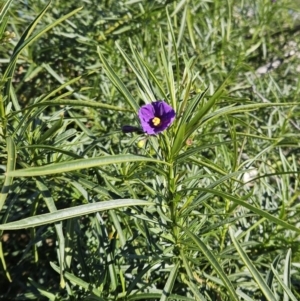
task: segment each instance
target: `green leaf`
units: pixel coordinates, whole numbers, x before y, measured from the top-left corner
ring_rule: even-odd
[[[63,232],[62,224],[61,222],[59,223],[55,223],[55,228],[58,240],[59,253],[60,273],[61,280],[60,281],[61,287],[65,287],[65,281],[63,277],[63,272],[65,264],[64,259],[65,261],[65,240]],[[54,200],[51,196],[51,193],[47,187],[42,181],[40,178],[36,180],[36,184],[42,195],[44,199],[49,211],[53,213],[58,211],[57,210]]]
[[[291,249],[289,249],[286,256],[285,261],[284,267],[283,282],[285,286],[282,285],[282,286],[287,288],[287,291],[284,287],[285,291],[283,301],[289,301],[289,296],[292,300],[294,299],[290,296],[291,290],[290,292],[291,284]],[[271,267],[273,271],[273,267],[271,265]],[[275,274],[276,278],[278,277]]]
[[[123,235],[123,230],[117,215],[115,211],[114,210],[110,210],[109,214],[110,214],[111,219],[118,234],[120,242],[121,247],[124,248],[126,244],[126,239],[124,233]]]
[[[8,1],[4,2],[3,6],[1,7],[0,16],[0,24],[2,24],[2,23],[4,19],[4,18],[8,12],[8,10],[10,6],[11,5],[13,0],[6,0]],[[0,4],[1,5],[2,5],[2,1]]]
[[[63,119],[61,118],[59,118],[50,128],[43,133],[41,137],[40,136],[37,142],[38,144],[42,144],[42,143],[53,135],[62,127],[63,123]]]
[[[73,274],[65,271],[64,274],[65,278],[72,282],[73,284],[77,285],[82,288],[98,297],[97,301],[98,300],[102,300],[104,301],[105,299],[100,298],[101,292],[95,288],[94,289],[91,285],[80,278],[79,278]],[[51,267],[57,272],[59,273],[59,267],[55,264],[52,262],[50,262]]]
[[[222,281],[224,285],[227,289],[232,301],[239,301],[239,299],[237,295],[233,286],[225,273],[217,260],[215,256],[202,241],[201,239],[191,232],[186,228],[182,228],[187,234],[195,243],[199,248],[210,264],[214,269],[219,276]]]
[[[201,124],[204,117],[219,99],[223,92],[224,92],[225,88],[228,83],[229,79],[233,76],[237,69],[238,68],[234,68],[223,82],[217,89],[215,93],[210,97],[206,104],[205,103],[199,111],[198,109],[198,111],[190,121],[187,126],[187,130],[185,138],[187,139],[192,133],[198,129]]]
[[[234,236],[233,230],[229,227],[229,232],[232,240],[240,256],[240,257],[252,275],[260,289],[267,299],[269,301],[277,301],[276,297],[274,295],[263,278],[252,263],[248,256],[247,255],[237,241]]]
[[[270,289],[272,288],[273,278],[274,280],[274,274],[271,268],[270,268],[267,273],[266,278],[266,280],[265,280]],[[280,255],[277,255],[273,261],[272,264],[272,266],[276,268],[279,263],[280,259]]]
[[[242,291],[240,290],[242,289],[237,289],[237,294],[243,298],[242,300],[245,301],[256,301],[250,297],[245,293]]]
[[[289,229],[298,233],[300,233],[300,229],[280,219],[279,219],[265,211],[255,207],[246,202],[245,202],[238,198],[226,193],[219,191],[210,189],[202,188],[198,190],[211,193],[214,195],[216,195],[232,201],[237,204],[249,209],[251,211],[256,213],[261,216],[278,225],[283,227],[285,229]]]
[[[194,278],[192,271],[192,270],[189,264],[186,256],[185,255],[183,250],[181,248],[180,251],[180,255],[182,262],[183,265],[186,271],[187,275],[189,278],[189,280],[193,280]]]
[[[160,301],[167,301],[170,294],[171,294],[174,284],[175,280],[177,276],[178,270],[180,263],[178,260],[177,262],[172,269],[170,273],[167,281],[164,287],[162,295],[160,299]]]
[[[293,301],[300,301],[294,295],[291,290],[286,283],[284,283],[276,270],[272,265],[271,268],[277,280],[284,290],[284,301],[288,300]]]
[[[165,100],[168,98],[165,92],[160,79],[155,75],[153,69],[152,71],[153,66],[149,66],[147,62],[143,60],[142,56],[136,49],[133,44],[131,40],[129,40],[129,44],[132,52],[134,56],[135,60],[139,67],[139,68],[143,74],[144,80],[147,78],[148,80],[148,85],[151,87],[151,83],[149,79],[148,78],[149,76],[153,80],[155,84],[155,88],[159,90],[155,90],[155,92],[159,95],[155,95],[155,96],[159,96],[160,99],[164,99]],[[145,69],[146,70],[148,71],[146,73]],[[153,101],[153,99],[150,100]]]
[[[121,54],[126,62],[134,73],[136,75],[137,79],[147,96],[149,101],[151,101],[155,100],[155,96],[154,95],[147,79],[147,74],[144,72],[143,67],[140,61],[139,61],[137,57],[136,60],[140,63],[139,68],[140,66],[139,71],[131,59],[125,52],[117,42],[116,41],[116,45]],[[136,56],[137,56],[136,52],[134,50],[133,55]],[[132,47],[132,45],[130,42],[130,46]]]
[[[193,113],[201,101],[203,100],[206,93],[208,89],[207,88],[204,92],[199,94],[192,99],[190,100],[188,105],[184,110],[178,126],[173,145],[171,152],[173,157],[176,157],[179,152],[190,135],[186,135],[187,130],[188,132],[189,126],[189,121],[191,120]]]
[[[12,177],[30,177],[48,175],[66,172],[95,167],[112,164],[117,164],[127,162],[138,162],[136,161],[145,162],[150,162],[168,164],[168,163],[158,160],[141,156],[133,155],[116,155],[112,156],[97,157],[86,159],[80,159],[71,161],[55,163],[43,166],[26,168],[27,169],[20,169],[12,171],[8,171],[5,176]]]
[[[30,283],[30,284],[38,290],[41,295],[46,297],[48,299],[46,300],[52,301],[56,301],[57,299],[55,295],[53,293],[49,292],[47,288],[45,288],[40,284],[36,282],[30,278],[28,279]]]
[[[130,301],[134,301],[134,300],[138,301],[140,300],[144,300],[148,301],[149,300],[154,299],[158,300],[161,296],[163,293],[163,291],[161,290],[148,288],[146,289],[150,292],[146,293],[142,293],[139,291],[133,292],[135,293],[131,295],[126,298],[126,300]],[[175,294],[171,294],[168,298],[168,300],[185,301],[195,301],[195,299],[193,298],[182,296]]]
[[[48,8],[51,2],[48,3],[48,4],[35,19],[25,31],[17,45],[16,45],[12,56],[9,64],[7,68],[4,73],[3,78],[8,78],[8,81],[6,83],[6,90],[5,94],[9,96],[11,82],[13,73],[15,68],[16,62],[20,54],[25,48],[31,44],[48,31],[59,24],[78,12],[82,7],[76,9],[52,23],[45,27],[41,29],[35,34],[33,36],[29,37]]]
[[[142,283],[143,282],[143,278],[147,277],[147,274],[145,273],[151,273],[151,269],[152,270],[154,265],[161,264],[161,259],[154,259],[153,257],[151,261],[150,257],[149,255],[149,264],[145,266],[141,269],[139,268],[137,273],[130,283],[130,284],[126,289],[126,296],[131,296],[131,293],[138,283]],[[132,272],[133,274],[133,271]]]
[[[207,299],[200,293],[199,288],[195,283],[190,280],[188,280],[184,278],[183,280],[185,284],[187,284],[191,290],[194,295],[194,300],[199,301],[207,301]]]
[[[100,58],[103,64],[107,74],[110,80],[124,97],[125,99],[134,111],[136,113],[138,112],[139,108],[139,106],[135,100],[126,87],[110,65],[101,52],[100,47],[97,47],[97,51]]]
[[[79,107],[88,107],[105,109],[110,110],[120,111],[129,112],[133,112],[129,109],[107,104],[106,104],[99,102],[88,100],[65,99],[61,99],[57,98],[50,101],[46,101],[40,102],[30,105],[22,110],[22,112],[37,107],[58,106],[62,106],[67,105]]]
[[[11,172],[15,170],[16,162],[16,156],[17,156],[15,144],[13,138],[8,136],[6,139],[7,147],[7,163],[6,170],[7,172]],[[13,182],[13,176],[9,175],[6,175],[3,186],[2,187],[0,195],[0,212],[2,209],[9,191],[11,186]]]
[[[39,226],[51,223],[57,222],[71,218],[106,210],[114,209],[131,206],[147,206],[154,205],[154,203],[142,200],[126,199],[117,199],[103,202],[87,204],[60,210],[50,213],[34,216],[17,221],[4,224],[0,225],[0,230],[14,230],[27,228]]]

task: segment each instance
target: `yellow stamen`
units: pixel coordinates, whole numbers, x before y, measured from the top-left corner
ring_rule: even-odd
[[[161,121],[160,118],[156,117],[155,116],[152,120],[152,122],[154,126],[158,126],[159,125]]]

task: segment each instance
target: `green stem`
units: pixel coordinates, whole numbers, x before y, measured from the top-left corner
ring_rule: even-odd
[[[174,165],[172,164],[169,168],[169,188],[168,203],[169,205],[171,218],[173,225],[172,224],[173,234],[176,242],[177,240],[178,235],[177,218],[177,210],[176,193],[175,173]]]

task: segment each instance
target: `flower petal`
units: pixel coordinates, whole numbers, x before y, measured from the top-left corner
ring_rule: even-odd
[[[154,108],[151,103],[146,105],[142,106],[139,111],[138,114],[141,121],[141,122],[146,121],[146,122],[153,119],[155,117],[155,113]]]
[[[163,101],[156,101],[141,107],[138,114],[144,132],[150,135],[156,134],[162,132],[170,126],[174,120],[176,114],[173,108]],[[154,125],[153,120],[156,116],[158,118],[162,121],[158,125]]]
[[[174,111],[173,112],[175,113],[173,108],[166,103],[167,102],[161,101],[155,101],[157,102],[152,102],[152,107],[153,105],[154,111],[156,116],[161,118],[163,116],[167,113]]]

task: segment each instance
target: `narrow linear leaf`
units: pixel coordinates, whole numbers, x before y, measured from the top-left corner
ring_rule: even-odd
[[[291,249],[289,249],[286,256],[285,261],[284,268],[283,281],[287,288],[290,289],[291,285]],[[284,295],[283,301],[289,301],[289,298],[290,296],[286,291]]]
[[[37,289],[41,295],[47,298],[47,300],[51,301],[55,301],[56,300],[56,296],[50,292],[41,285],[33,280],[34,279],[28,278],[29,281],[31,285]]]
[[[234,234],[233,230],[229,227],[229,232],[232,240],[240,256],[240,257],[249,270],[260,289],[267,299],[269,301],[277,301],[276,297],[274,295],[263,278],[254,266],[249,258],[237,241],[234,236]]]
[[[63,273],[65,262],[64,264],[65,256],[65,240],[63,232],[62,223],[55,223],[55,227],[58,240],[59,253],[60,261],[59,259],[60,267],[60,275],[61,279],[60,283],[62,288],[64,287],[65,281],[63,277]],[[50,212],[57,212],[57,209],[54,200],[51,195],[51,193],[48,188],[42,181],[40,178],[36,180],[36,184],[41,193]]]
[[[32,144],[34,145],[28,145],[19,147],[19,151],[21,149],[35,149],[48,150],[52,152],[64,154],[72,158],[78,159],[82,159],[82,156],[79,155],[71,151],[66,150],[59,148],[47,145],[38,145]]]
[[[76,9],[52,23],[38,31],[37,33],[30,37],[29,36],[32,32],[41,18],[42,18],[49,6],[51,2],[51,0],[47,5],[37,17],[26,30],[23,34],[19,42],[15,47],[13,55],[9,64],[3,76],[4,78],[8,78],[8,81],[6,83],[5,94],[9,96],[10,87],[12,79],[12,74],[13,74],[18,57],[23,50],[48,31],[54,27],[70,17],[83,8],[81,7]]]
[[[131,206],[147,206],[154,205],[154,203],[142,200],[128,199],[116,199],[118,200],[113,200],[102,202],[82,205],[74,207],[62,209],[55,212],[34,216],[17,221],[4,224],[0,225],[0,230],[14,230],[28,228],[47,224],[57,222],[71,218],[77,217],[101,211]]]
[[[116,155],[112,156],[98,157],[86,159],[81,159],[64,162],[55,163],[43,166],[26,168],[27,169],[20,169],[12,171],[8,171],[5,176],[14,177],[30,177],[48,175],[66,172],[89,168],[106,165],[113,164],[117,164],[125,162],[135,162],[139,161],[146,162],[152,162],[159,163],[168,164],[168,163],[158,160],[141,156],[133,155]]]
[[[15,169],[16,159],[16,151],[15,144],[12,138],[7,136],[6,140],[7,146],[7,166],[5,170],[10,171]],[[1,190],[0,197],[0,212],[2,209],[9,191],[11,184],[12,186],[13,179],[12,177],[6,176]],[[12,281],[9,271],[8,271],[5,259],[3,250],[2,241],[0,241],[0,260],[2,264],[3,269],[7,278],[11,283]],[[2,234],[2,230],[0,234],[1,236]]]
[[[71,86],[71,84],[76,82],[80,80],[83,77],[81,76],[77,77],[65,82],[65,79],[60,76],[49,64],[44,64],[46,63],[42,64],[42,67],[47,70],[47,72],[57,80],[61,85],[56,89],[52,91],[48,94],[41,100],[42,102],[47,100],[48,99],[52,96],[56,94],[64,88],[68,90],[68,92],[73,94],[77,99],[82,100],[82,99],[85,100],[88,98],[86,96],[76,92],[74,90]],[[62,93],[58,96],[60,97],[63,95]]]
[[[65,278],[72,282],[76,285],[85,289],[85,290],[90,292],[99,298],[98,300],[102,300],[104,301],[104,299],[100,298],[101,292],[95,288],[92,288],[91,285],[80,278],[76,277],[75,275],[65,271],[64,274]],[[50,262],[51,267],[57,272],[59,273],[59,267],[55,264],[52,262]]]
[[[192,292],[193,292],[195,300],[198,301],[207,301],[207,300],[199,291],[199,287],[194,283],[193,282],[186,279],[183,279],[183,282],[187,285],[188,285]]]
[[[251,298],[245,293],[240,289],[237,289],[237,294],[243,298],[242,300],[247,301],[255,301],[255,300]]]
[[[106,255],[107,265],[108,265],[109,281],[109,289],[112,291],[116,291],[117,288],[119,284],[119,280],[118,276],[116,263],[115,256],[116,251],[117,253],[115,240],[114,238],[111,242],[110,247]]]
[[[161,259],[151,260],[151,264],[149,264],[145,266],[136,274],[134,278],[130,283],[130,285],[126,288],[126,292],[127,296],[131,296],[130,295],[133,290],[137,285],[137,283],[144,281],[142,280],[146,273],[151,272],[152,269],[154,265],[159,264],[161,261]]]
[[[128,103],[134,111],[135,112],[139,111],[139,107],[137,103],[126,87],[121,80],[114,71],[105,58],[101,52],[100,48],[98,47],[97,49],[99,57],[103,64],[109,78],[122,95],[124,96]]]
[[[254,104],[238,105],[229,105],[225,108],[221,108],[217,110],[207,114],[202,118],[201,123],[202,126],[209,121],[219,118],[222,116],[235,114],[239,113],[243,113],[244,114],[245,112],[257,110],[261,108],[276,107],[280,107],[293,106],[297,104],[295,103],[252,103]]]
[[[51,127],[42,134],[42,135],[37,141],[38,144],[41,144],[46,140],[52,136],[59,130],[60,130],[63,125],[63,119],[60,117],[59,119],[55,121]]]
[[[188,262],[188,260],[185,255],[184,251],[181,248],[180,250],[180,255],[183,265],[185,268],[187,275],[189,278],[189,280],[194,280],[194,276],[193,275],[192,270]]]
[[[186,132],[188,124],[193,113],[197,107],[200,101],[202,101],[208,89],[207,88],[204,92],[200,93],[192,99],[190,101],[188,106],[184,108],[184,111],[182,116],[180,120],[180,123],[177,128],[177,132],[176,132],[174,141],[172,149],[172,156],[177,156],[177,155],[185,143],[186,139],[188,139],[189,136],[186,135]]]
[[[179,86],[180,74],[179,58],[177,46],[174,32],[174,28],[169,14],[168,6],[166,6],[166,12],[168,27],[170,35],[171,33],[172,41],[172,49],[174,50],[174,54],[176,66],[176,77],[177,81],[176,86]],[[175,102],[175,94],[173,94],[172,100]],[[173,103],[174,107],[175,109],[177,104],[177,103]],[[172,92],[175,92],[175,88],[174,91]]]
[[[280,284],[284,290],[287,295],[284,300],[299,301],[294,295],[291,290],[282,280],[275,268],[271,265],[271,268],[277,280]]]
[[[7,161],[6,172],[10,172],[15,170],[16,160],[16,150],[14,141],[11,137],[7,137],[6,139],[7,147]],[[2,187],[0,195],[0,211],[1,211],[4,204],[11,185],[13,181],[13,177],[11,176],[6,175],[3,186]]]
[[[237,204],[249,209],[251,211],[256,213],[261,216],[278,225],[281,226],[286,229],[289,229],[298,233],[300,233],[300,229],[294,226],[289,224],[281,219],[277,218],[265,211],[255,207],[245,202],[238,198],[226,193],[219,191],[211,189],[202,188],[198,190],[200,190],[206,192],[211,193],[218,196],[229,199],[230,200]]]
[[[157,289],[150,289],[150,292],[148,293],[142,293],[139,291],[132,295],[128,296],[126,300],[131,301],[135,300],[137,301],[144,300],[148,301],[152,299],[159,300],[157,299],[161,297],[162,291]],[[185,301],[195,301],[195,299],[175,294],[171,294],[168,299],[168,300]]]
[[[270,268],[267,273],[266,278],[265,280],[270,289],[272,288],[272,285],[274,277],[274,273],[273,273],[271,268]],[[280,260],[281,256],[279,255],[277,255],[273,261],[272,263],[273,267],[275,267],[276,268]],[[266,300],[261,300],[264,301]]]
[[[49,93],[44,96],[40,101],[40,102],[44,102],[52,97],[54,97],[54,95],[56,95],[61,91],[66,88],[70,92],[74,92],[70,85],[79,81],[82,79],[82,75],[78,77],[74,78],[66,82],[63,79],[59,80],[58,80],[61,84],[58,88],[53,90]],[[48,64],[43,64],[42,66],[52,75],[49,71],[49,68],[51,68]],[[84,98],[83,96],[80,98]],[[52,70],[54,69],[50,69]]]
[[[37,107],[58,106],[69,106],[98,108],[116,111],[133,112],[129,109],[128,109],[116,106],[106,104],[98,102],[87,100],[64,99],[63,99],[57,99],[59,100],[54,100],[41,102],[31,105],[30,105],[23,109],[19,111],[14,112],[11,114],[12,116],[31,109]]]
[[[192,117],[193,112],[195,111],[201,101],[203,101],[204,98],[208,90],[208,88],[206,88],[203,92],[196,95],[196,96],[189,100],[189,102],[188,106],[184,108],[183,114],[181,120],[181,124],[189,122]]]
[[[223,82],[217,89],[216,91],[203,106],[194,116],[189,122],[187,126],[187,130],[186,137],[187,138],[201,125],[202,121],[202,120],[209,111],[215,104],[217,102],[224,91],[226,86],[227,85],[229,80],[237,70],[238,66],[231,71],[227,77]]]
[[[170,294],[171,294],[174,284],[175,280],[177,276],[178,270],[180,264],[179,260],[172,269],[170,273],[167,281],[163,290],[162,297],[161,295],[160,301],[167,301]]]
[[[3,249],[3,243],[4,242],[0,241],[0,259],[2,266],[2,268],[6,277],[9,282],[12,282],[12,279],[8,270],[7,267],[4,254]]]
[[[116,44],[116,45],[122,56],[128,65],[134,73],[136,76],[140,84],[143,88],[147,95],[150,100],[154,100],[155,98],[147,80],[147,74],[144,72],[143,67],[140,63],[139,68],[140,66],[139,70],[135,65],[131,59],[121,47],[118,43],[117,41]],[[132,51],[134,56],[136,56],[135,50],[134,52],[132,48],[131,49]],[[132,47],[132,45],[130,42],[130,46]],[[135,59],[139,62],[137,58]]]
[[[207,259],[216,272],[218,274],[224,285],[227,289],[232,301],[239,301],[239,299],[232,284],[228,278],[217,260],[215,256],[202,241],[202,240],[195,235],[187,229],[183,227],[183,229],[187,234],[195,243],[199,248],[203,254]]]
[[[64,16],[60,18],[54,22],[38,31],[36,34],[29,38],[28,37],[28,33],[31,33],[33,29],[37,24],[37,20],[38,22],[42,17],[48,8],[50,4],[49,2],[48,4],[27,29],[21,38],[22,43],[19,42],[16,46],[14,50],[14,53],[11,59],[11,61],[3,76],[4,78],[9,76],[13,70],[14,69],[14,65],[17,60],[18,56],[23,49],[31,44],[40,37],[48,31],[54,27],[70,17],[75,14],[82,9],[82,7],[78,8]]]
[[[159,90],[155,93],[159,93],[157,94],[160,95],[160,98],[165,100],[168,98],[165,92],[161,82],[154,73],[151,67],[152,66],[149,66],[148,62],[143,59],[140,53],[135,50],[134,45],[133,46],[131,39],[130,41],[130,45],[131,49],[135,56],[135,59],[140,67],[141,69],[142,67],[145,68],[147,70],[147,74],[145,71],[144,73],[147,78],[148,76],[152,79],[155,84],[155,87]]]
[[[10,0],[6,1],[3,5],[2,3],[0,4],[4,6],[1,7],[0,16],[0,24],[1,24],[8,11],[9,8],[13,0]]]
[[[117,231],[120,242],[121,247],[124,248],[126,244],[126,239],[124,234],[123,231],[121,224],[117,215],[115,211],[113,210],[112,209],[109,213],[110,216],[116,230]]]

